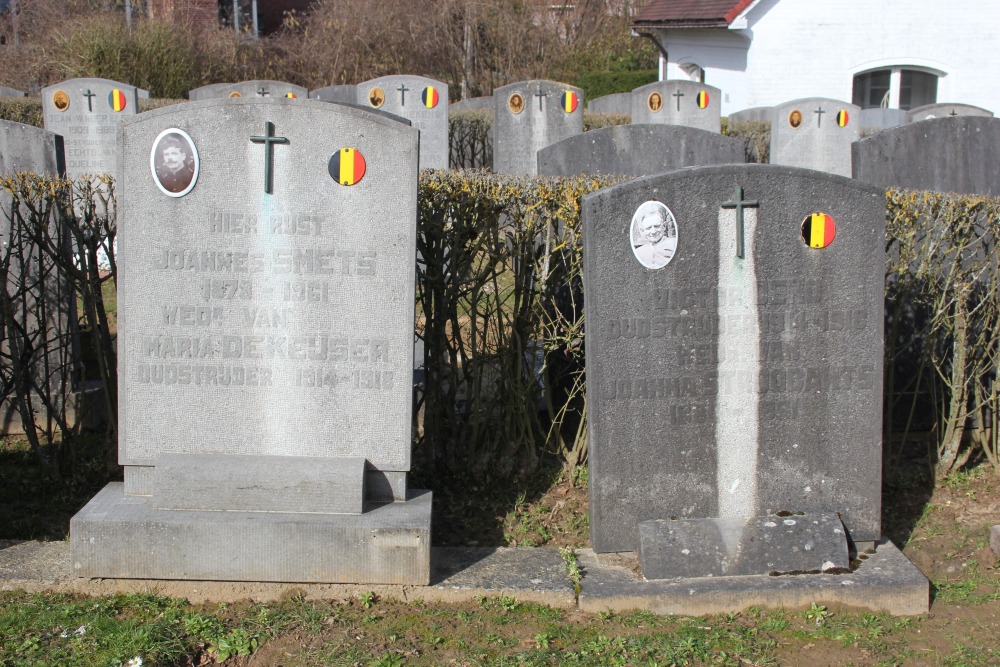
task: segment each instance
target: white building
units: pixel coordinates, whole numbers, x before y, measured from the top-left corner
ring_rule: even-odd
[[[826,97],[850,101],[864,108],[880,107],[908,109],[935,102],[964,103],[982,107],[1000,114],[1000,0],[651,0],[633,21],[634,33],[654,38],[661,50],[660,79],[694,79],[722,89],[722,114],[759,106],[769,106],[802,97]]]

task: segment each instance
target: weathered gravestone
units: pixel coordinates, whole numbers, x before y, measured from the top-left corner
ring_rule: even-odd
[[[545,147],[538,152],[538,174],[552,176],[595,175],[599,174],[641,176],[654,174],[689,166],[716,164],[739,163],[744,161],[743,141],[719,134],[688,127],[663,125],[620,125],[593,130],[573,136]]]
[[[753,107],[729,114],[728,119],[730,126],[735,123],[771,121],[773,111],[773,107]]]
[[[213,99],[226,96],[221,94],[221,90],[231,87],[234,83],[224,82],[220,82],[203,86],[193,89],[188,92],[188,99],[192,101],[199,101],[207,99]]]
[[[905,124],[910,122],[909,114],[906,110],[885,108],[871,108],[861,110],[858,116],[859,125],[862,133],[869,132],[878,131]]]
[[[266,80],[251,80],[227,85],[214,90],[212,97],[241,98],[308,98],[308,90],[301,86],[280,81]],[[199,99],[207,99],[205,96]]]
[[[420,168],[447,169],[449,165],[449,89],[446,83],[420,76],[394,75],[381,77],[357,85],[357,94],[359,103],[409,119],[414,127],[420,131]]]
[[[852,146],[853,176],[858,180],[885,188],[901,188],[1000,196],[1000,118],[966,116],[940,118],[917,122],[889,129],[856,142]]]
[[[26,97],[27,93],[23,91],[10,87],[4,86],[0,86],[0,96],[15,97]]]
[[[353,104],[358,104],[357,93],[357,86],[353,85],[336,85],[325,87],[315,90],[309,92],[309,98],[329,102],[339,102]]]
[[[125,118],[137,115],[136,87],[104,79],[71,79],[42,89],[42,102],[45,128],[63,137],[66,159],[66,176],[75,179],[85,174],[94,175],[106,173],[116,177],[118,173],[118,155],[115,136],[118,125]]]
[[[994,113],[986,109],[972,105],[965,104],[943,103],[937,103],[918,107],[909,111],[909,122],[916,122],[936,118],[964,116],[985,117],[993,117]]]
[[[466,99],[450,104],[450,112],[459,111],[494,110],[494,100],[493,96],[480,96]]]
[[[853,541],[870,542],[880,538],[884,191],[840,177],[769,165],[729,165],[687,169],[625,183],[588,196],[583,200],[587,375],[588,381],[591,539],[596,552],[639,551],[645,578],[815,570],[846,566],[847,544],[838,514]]]
[[[587,106],[587,111],[591,113],[596,113],[622,115],[631,115],[632,93],[616,93],[599,97],[588,101]]]
[[[1,418],[0,433],[23,432],[22,416],[18,407],[37,412],[37,418],[44,420],[48,412],[61,413],[73,388],[73,323],[75,308],[75,296],[64,274],[58,270],[50,257],[42,253],[32,237],[31,217],[25,203],[15,211],[11,194],[3,190],[0,195],[0,258],[6,277],[6,306],[10,306],[10,316],[23,328],[13,332],[6,326],[0,349],[3,365],[3,385],[12,388],[14,383],[30,378],[31,388],[20,393],[29,402],[19,407],[15,393],[5,397],[0,404]],[[61,176],[63,169],[63,139],[47,130],[10,121],[0,121],[0,175],[28,172],[51,177]],[[48,231],[52,238],[59,239],[60,230],[53,228]],[[22,351],[12,358],[12,344]]]
[[[656,82],[634,89],[631,94],[631,122],[635,124],[666,124],[687,126],[717,133],[721,131],[721,91],[717,88],[693,81],[671,80]]]
[[[546,146],[579,133],[583,132],[583,94],[581,89],[564,84],[545,80],[533,80],[515,83],[494,90],[493,167],[495,173],[510,173],[532,176],[537,174],[537,152]]]
[[[770,158],[771,164],[808,168],[848,177],[851,175],[851,143],[860,137],[860,126],[859,121],[860,107],[840,101],[823,98],[807,98],[797,100],[775,107],[771,123]]]
[[[125,467],[125,482],[107,486],[71,522],[73,564],[79,576],[262,581],[428,583],[431,492],[407,490],[410,450],[418,133],[414,129],[365,111],[315,100],[209,100],[152,111],[124,126],[119,137],[124,159],[119,286],[119,460]],[[178,144],[186,157],[186,173],[175,179],[160,163]]]

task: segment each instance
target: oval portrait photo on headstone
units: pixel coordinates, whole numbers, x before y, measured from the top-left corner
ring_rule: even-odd
[[[650,269],[661,269],[671,261],[676,251],[678,240],[678,229],[675,217],[666,205],[658,201],[646,201],[638,207],[633,216],[630,229],[630,241],[633,254],[643,267]]]
[[[791,127],[796,129],[800,127],[802,123],[802,114],[800,110],[796,109],[791,111],[788,117],[788,122]]]
[[[524,110],[525,104],[524,97],[519,93],[514,92],[508,99],[508,107],[511,112],[515,114],[519,114]]]
[[[200,164],[199,155],[192,139],[185,131],[178,128],[169,128],[159,133],[153,143],[150,155],[150,165],[152,176],[160,190],[165,194],[172,197],[180,197],[189,193],[194,187],[199,176]]]

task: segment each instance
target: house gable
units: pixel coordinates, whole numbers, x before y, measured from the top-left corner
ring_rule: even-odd
[[[633,21],[633,28],[702,28],[727,27],[755,0],[651,0]]]

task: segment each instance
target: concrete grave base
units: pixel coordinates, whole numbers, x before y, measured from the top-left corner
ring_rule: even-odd
[[[401,584],[425,585],[430,582],[431,492],[411,490],[406,502],[367,505],[360,515],[326,514],[155,510],[146,497],[125,496],[123,483],[111,483],[95,496],[71,521],[71,558],[75,576],[97,578]]]
[[[780,576],[759,575],[644,581],[638,570],[638,558],[633,554],[602,554],[599,558],[591,549],[578,552],[578,560],[584,572],[579,597],[579,608],[587,612],[645,610],[660,614],[699,615],[735,612],[751,606],[770,608],[801,608],[812,604],[841,605],[900,615],[926,614],[929,609],[929,581],[891,542],[883,541],[865,558],[857,569],[849,574],[815,574]]]

